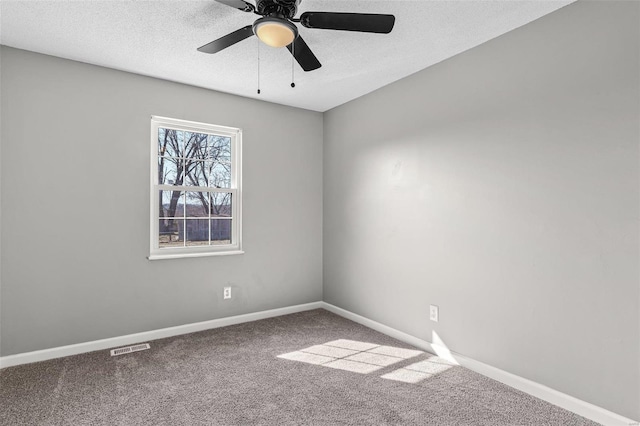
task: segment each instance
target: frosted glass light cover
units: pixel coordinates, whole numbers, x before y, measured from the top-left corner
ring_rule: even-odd
[[[256,34],[261,41],[270,46],[275,47],[283,47],[292,43],[295,38],[295,33],[287,26],[283,24],[275,22],[264,22],[257,25]]]

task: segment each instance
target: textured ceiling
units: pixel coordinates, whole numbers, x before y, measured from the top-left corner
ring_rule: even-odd
[[[503,0],[481,1],[422,1],[302,0],[297,15],[305,11],[388,13],[396,15],[396,25],[388,35],[300,28],[301,34],[323,65],[320,69],[305,73],[296,63],[294,68],[296,88],[291,88],[292,60],[288,50],[260,46],[260,96],[256,93],[258,77],[257,66],[258,39],[252,37],[214,55],[197,52],[196,48],[253,22],[259,16],[242,12],[214,1],[122,1],[100,0],[70,1],[24,1],[2,0],[0,4],[0,42],[4,45],[230,93],[318,111],[325,111],[478,45],[571,3],[576,0],[542,1]]]

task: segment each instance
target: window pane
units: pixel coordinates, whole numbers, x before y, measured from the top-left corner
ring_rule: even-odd
[[[208,175],[207,166],[204,161],[200,160],[196,160],[186,159],[185,176],[186,174],[185,186],[201,186],[208,187]]]
[[[230,164],[225,164],[218,162],[206,162],[206,166],[208,178],[208,182],[211,187],[224,188],[231,188],[231,169]]]
[[[159,248],[180,247],[184,247],[184,219],[168,219],[164,218],[159,220]]]
[[[186,192],[186,213],[187,217],[203,217],[208,218],[209,214],[209,192]]]
[[[186,219],[186,246],[194,246],[209,245],[209,219],[208,218],[204,219]]]
[[[159,193],[159,202],[160,206],[159,217],[177,218],[184,217],[184,194],[180,191],[162,191],[162,189]]]
[[[232,217],[232,193],[211,192],[211,204],[210,208],[211,212],[211,217]]]
[[[221,163],[230,163],[231,157],[231,139],[227,137],[215,135],[208,135],[207,144],[206,159]]]
[[[158,157],[158,183],[168,185],[182,185],[182,165],[184,160],[176,158],[164,157]]]
[[[209,182],[212,187],[227,188],[231,187],[231,138],[214,135],[209,135],[207,142],[207,159],[211,161],[208,168],[209,172]]]
[[[184,152],[184,133],[186,132],[171,129],[159,128],[158,131],[158,156],[175,157],[182,157]]]
[[[232,219],[210,219],[211,229],[211,245],[232,244],[231,237]]]
[[[185,158],[204,160],[207,155],[207,139],[208,135],[202,133],[184,132],[184,137],[186,142],[185,147]]]

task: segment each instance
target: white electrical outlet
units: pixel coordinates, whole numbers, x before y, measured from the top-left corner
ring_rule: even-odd
[[[226,299],[231,299],[231,287],[224,287],[223,292],[223,298]]]
[[[439,320],[439,307],[435,305],[430,305],[430,320],[436,322],[440,321]]]

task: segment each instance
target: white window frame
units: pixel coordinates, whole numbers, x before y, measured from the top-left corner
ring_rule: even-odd
[[[242,254],[242,194],[241,190],[242,140],[242,130],[238,128],[227,127],[164,117],[151,116],[151,138],[150,213],[150,253],[147,259],[152,260],[208,256]],[[158,136],[159,128],[164,128],[199,133],[205,133],[228,137],[231,141],[231,188],[215,188],[207,192],[227,192],[232,194],[231,231],[231,244],[159,248],[159,190],[179,190],[186,191],[193,190],[193,186],[162,185],[158,183]]]

